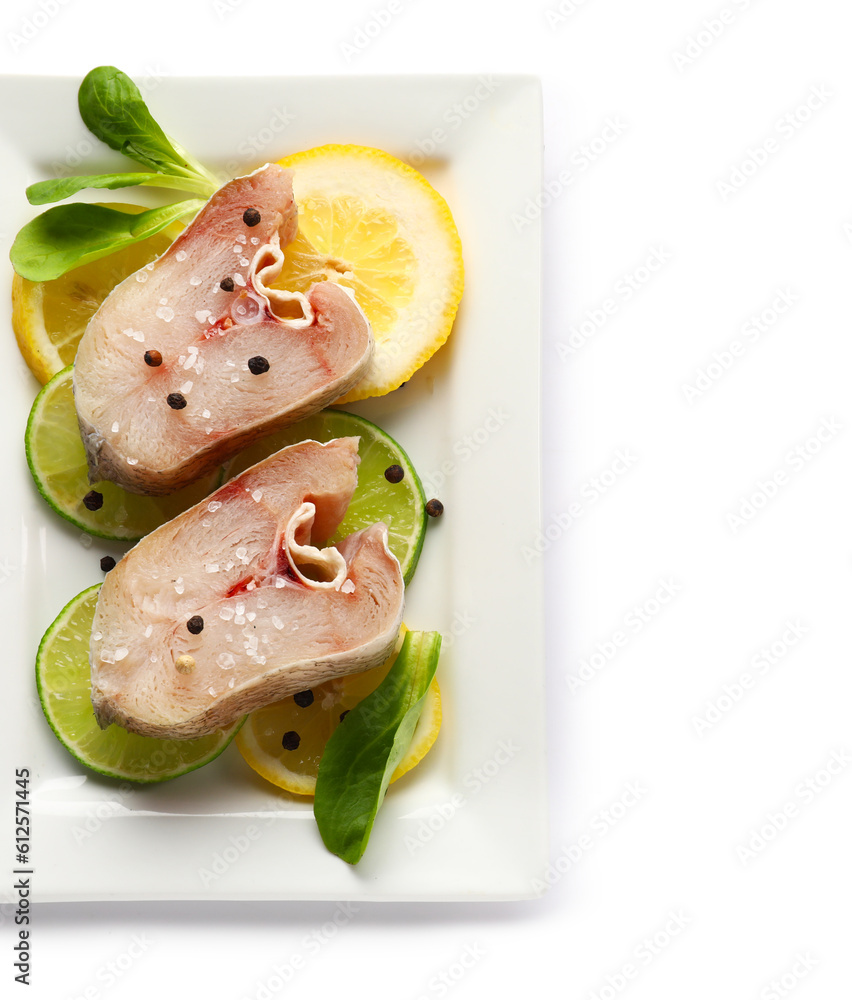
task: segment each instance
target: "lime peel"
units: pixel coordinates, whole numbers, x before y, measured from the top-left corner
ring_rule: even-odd
[[[91,688],[88,653],[89,641],[100,583],[81,592],[67,604],[44,634],[36,657],[36,679],[39,697],[45,716],[55,735],[72,756],[88,768],[108,777],[143,783],[152,783],[173,779],[196,769],[213,760],[228,746],[244,720],[212,734],[191,740],[166,740],[136,735],[113,724],[103,731],[98,727],[91,704]]]

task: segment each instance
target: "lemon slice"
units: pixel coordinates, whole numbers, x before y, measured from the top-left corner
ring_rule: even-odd
[[[242,720],[214,733],[191,740],[160,739],[133,734],[113,724],[104,731],[99,728],[92,709],[89,657],[89,643],[100,584],[81,592],[68,603],[44,635],[37,654],[36,675],[39,696],[44,713],[57,738],[76,759],[89,768],[107,776],[138,782],[157,782],[174,778],[200,767],[217,757],[230,743]]]
[[[364,378],[341,401],[351,401],[384,394],[397,388],[430,358],[449,336],[463,290],[463,266],[459,234],[446,202],[417,170],[381,150],[353,145],[326,145],[289,156],[278,162],[294,170],[294,194],[299,212],[299,233],[285,251],[284,267],[275,286],[305,292],[313,282],[329,279],[351,289],[371,323],[376,344],[372,365]]]
[[[399,651],[406,630],[404,624],[394,651],[385,663],[368,671],[330,681],[251,713],[236,737],[235,744],[250,767],[271,783],[293,794],[310,796],[314,794],[319,763],[328,740],[341,721],[341,715],[353,708],[377,687],[388,673]],[[408,750],[391,779],[395,781],[421,761],[437,739],[442,719],[441,695],[437,682],[433,680],[426,697],[423,709]]]
[[[74,269],[53,281],[33,282],[14,274],[12,288],[12,324],[21,354],[31,371],[42,384],[74,361],[80,339],[91,317],[106,297],[118,283],[165,252],[184,227],[179,223],[173,223],[163,231],[107,256]],[[110,204],[112,208],[135,214],[144,210],[140,205]]]

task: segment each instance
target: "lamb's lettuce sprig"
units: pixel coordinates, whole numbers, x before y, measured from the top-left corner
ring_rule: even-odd
[[[178,218],[194,216],[220,185],[216,177],[165,133],[155,121],[135,84],[116,67],[100,66],[88,73],[79,88],[78,105],[85,126],[101,141],[147,168],[143,171],[77,176],[37,182],[26,189],[30,204],[41,205],[61,201],[85,189],[113,189],[140,185],[182,190],[201,196],[134,215],[103,206],[79,203],[51,208],[21,228],[9,253],[15,270],[23,277],[33,281],[53,280],[75,267],[107,255],[159,231]]]

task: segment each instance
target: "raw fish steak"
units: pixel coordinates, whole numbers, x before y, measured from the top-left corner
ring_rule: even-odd
[[[235,478],[205,500],[145,537],[109,572],[99,594],[90,646],[93,707],[101,727],[113,722],[142,735],[187,738],[206,734],[260,707],[333,678],[378,665],[391,653],[402,619],[404,586],[398,561],[388,548],[386,526],[380,523],[348,536],[335,547],[321,548],[343,518],[357,482],[358,438],[337,438],[324,445],[310,440],[281,450]]]
[[[238,178],[221,188],[166,253],[119,284],[92,317],[79,346],[74,373],[75,402],[92,482],[108,479],[133,492],[157,495],[171,493],[208,472],[255,439],[317,411],[348,391],[363,375],[372,357],[373,339],[368,321],[351,294],[329,280],[312,285],[307,294],[270,289],[283,264],[282,247],[295,238],[297,219],[290,172],[272,163],[247,176]]]

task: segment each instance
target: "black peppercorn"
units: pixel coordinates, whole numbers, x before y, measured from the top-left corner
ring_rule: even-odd
[[[269,361],[265,358],[261,356],[254,356],[248,360],[247,364],[251,373],[255,375],[259,375],[267,372],[270,367]]]
[[[84,505],[88,510],[93,511],[99,510],[103,505],[104,500],[103,495],[99,491],[91,490],[84,496],[82,501]]]
[[[186,626],[188,630],[191,634],[198,634],[204,629],[204,621],[202,617],[198,615],[194,615],[187,621]]]

